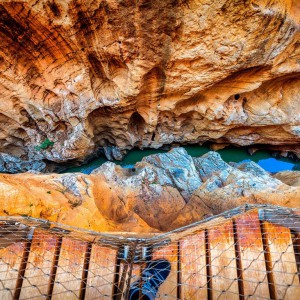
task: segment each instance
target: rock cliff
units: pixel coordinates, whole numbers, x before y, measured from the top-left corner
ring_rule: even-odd
[[[10,215],[23,214],[35,217],[42,218],[84,228],[102,231],[125,231],[144,232],[167,231],[205,218],[211,215],[248,203],[272,204],[291,207],[299,207],[300,197],[300,185],[293,183],[298,178],[299,182],[299,172],[290,172],[286,175],[282,173],[275,178],[254,163],[250,162],[229,165],[222,160],[218,153],[210,152],[198,158],[191,158],[183,148],[176,148],[167,153],[151,155],[145,158],[130,169],[123,168],[108,161],[90,175],[77,173],[67,174],[36,174],[32,173],[18,174],[0,174],[0,215]]]
[[[134,147],[157,147],[172,143],[200,143],[207,141],[240,145],[265,144],[286,147],[299,154],[300,122],[300,5],[298,0],[221,0],[217,1],[203,0],[117,0],[43,0],[5,1],[0,2],[0,171],[13,173],[32,169],[43,170],[52,162],[81,161],[102,151],[110,158],[120,159],[125,151]]]

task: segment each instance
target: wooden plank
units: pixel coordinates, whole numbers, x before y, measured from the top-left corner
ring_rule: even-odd
[[[249,297],[258,297],[270,298],[267,278],[262,239],[259,220],[257,211],[251,211],[253,212],[246,213],[235,218],[237,241],[237,247],[238,245],[241,261],[243,293],[246,299]]]
[[[55,251],[55,247],[58,239],[54,236],[41,231],[39,232],[36,230],[34,234],[29,255],[27,265],[20,295],[20,299],[25,299],[37,297],[42,297],[43,295],[47,295],[49,285],[51,269],[52,268]]]
[[[57,272],[54,285],[52,299],[77,299],[79,296],[83,269],[84,263],[84,259],[87,248],[87,243],[85,242],[73,240],[67,238],[63,238],[61,248],[60,254],[58,262]]]
[[[12,244],[6,248],[0,249],[0,300],[12,299],[15,289],[18,277],[19,268],[20,268],[22,260],[25,244],[23,241],[18,243]]]
[[[204,231],[186,238],[180,241],[180,248],[181,282],[181,291],[182,299],[186,300],[191,299],[207,299],[207,285],[206,262],[205,235]]]
[[[174,298],[177,299],[178,275],[177,270],[178,272],[178,247],[177,243],[175,243],[161,248],[157,250],[153,251],[153,255],[152,258],[153,260],[160,259],[165,259],[170,262],[171,266],[171,271],[164,283],[160,286],[156,299],[170,299]]]
[[[87,280],[86,293],[85,299],[111,299],[112,295],[115,273],[115,268],[117,251],[112,249],[94,244],[92,247],[88,276]]]
[[[239,299],[239,294],[237,278],[236,260],[235,251],[234,240],[233,225],[231,220],[223,224],[218,225],[208,230],[209,247],[210,251],[211,259],[212,287],[212,291],[213,299]]]
[[[295,299],[295,300],[300,298],[300,288],[296,262],[290,230],[287,228],[267,222],[263,222],[263,233],[265,236],[272,273],[272,277],[274,284],[275,293],[278,299]]]

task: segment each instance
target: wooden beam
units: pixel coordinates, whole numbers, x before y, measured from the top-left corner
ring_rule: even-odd
[[[87,280],[86,291],[85,299],[112,299],[115,274],[116,270],[116,260],[117,250],[112,249],[108,247],[105,247],[94,244],[92,247],[89,269]]]
[[[0,296],[1,300],[12,299],[14,294],[18,277],[19,270],[21,266],[22,260],[23,255],[25,247],[25,243],[23,241],[18,243],[12,244],[6,248],[0,250]]]
[[[243,290],[243,296],[247,299],[250,297],[257,298],[261,297],[266,298],[270,297],[269,293],[264,253],[262,238],[260,228],[260,224],[257,211],[252,211],[239,216],[234,219],[238,250],[240,255],[241,271]]]
[[[78,298],[80,294],[80,290],[84,265],[84,261],[85,255],[87,248],[87,243],[82,241],[72,240],[68,238],[63,238],[61,248],[58,264],[56,276],[53,290],[52,299],[71,299]]]
[[[34,234],[30,251],[28,259],[28,262],[24,277],[20,298],[26,298],[43,297],[47,294],[50,282],[50,276],[54,258],[55,251],[55,247],[58,239],[54,236],[44,232],[40,232],[36,230]]]
[[[212,286],[212,293],[213,299],[239,299],[238,281],[237,280],[236,260],[234,242],[234,238],[233,225],[231,220],[226,222],[221,225],[218,225],[208,230],[208,234],[211,258]]]
[[[264,221],[262,224],[262,232],[266,245],[267,259],[266,259],[270,266],[270,269],[274,286],[274,291],[276,299],[299,299],[300,295],[300,289],[298,273],[294,250],[293,243],[291,238],[290,229]]]
[[[205,233],[204,231],[203,231],[195,235],[190,236],[180,241],[180,254],[181,276],[181,291],[183,300],[207,299],[207,285],[206,262]]]

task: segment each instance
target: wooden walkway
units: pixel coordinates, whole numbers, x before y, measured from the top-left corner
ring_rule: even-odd
[[[231,214],[215,217],[209,220],[171,233],[141,239],[98,235],[89,232],[60,229],[54,226],[30,226],[25,222],[0,219],[0,299],[127,299],[130,285],[139,278],[149,260],[166,259],[171,263],[171,272],[167,279],[159,288],[157,299],[293,299],[300,299],[299,271],[300,261],[300,212],[268,208],[252,208],[247,210],[243,209]]]

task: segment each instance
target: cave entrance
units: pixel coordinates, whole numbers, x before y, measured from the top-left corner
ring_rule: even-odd
[[[134,112],[131,116],[129,120],[128,127],[128,131],[136,136],[141,137],[143,136],[146,123],[144,119],[138,112]]]

